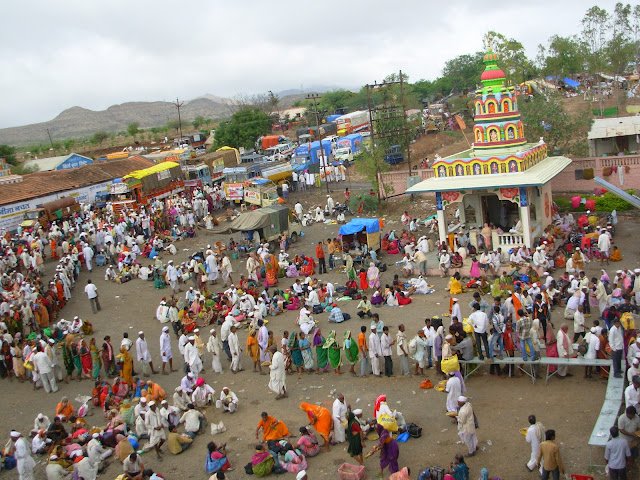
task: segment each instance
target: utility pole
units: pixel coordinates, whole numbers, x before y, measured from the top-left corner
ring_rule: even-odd
[[[182,141],[182,136],[183,138],[181,123],[181,119],[180,108],[183,106],[184,102],[179,102],[179,100],[177,97],[175,104],[174,102],[174,106],[176,106],[178,112],[179,120],[179,128],[180,136],[179,145]]]
[[[328,160],[325,156],[322,141],[322,137],[320,131],[319,113],[317,106],[317,102],[322,96],[314,92],[306,95],[306,99],[313,100],[314,104],[314,111],[316,122],[316,128],[318,128],[319,142],[321,161],[321,168],[324,168],[326,189],[328,194],[330,192],[329,187],[329,175],[327,175]]]
[[[53,144],[52,139],[49,128],[47,127],[46,129],[48,136],[50,140],[51,147],[52,151],[54,148]]]

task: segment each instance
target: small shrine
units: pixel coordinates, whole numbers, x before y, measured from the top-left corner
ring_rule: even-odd
[[[492,249],[502,248],[504,255],[511,247],[523,245],[531,247],[534,241],[552,221],[552,195],[550,181],[572,162],[566,157],[548,157],[547,146],[541,137],[538,142],[528,142],[518,108],[518,103],[515,87],[505,85],[505,73],[499,68],[497,55],[490,48],[484,57],[485,69],[481,76],[482,87],[475,92],[473,139],[470,149],[444,158],[437,157],[432,165],[435,176],[412,186],[405,194],[435,193],[440,241],[447,241],[449,233],[445,218],[445,207],[459,208],[460,224],[472,230],[470,236],[471,242],[476,244],[473,228],[478,232],[486,224],[492,224],[496,227],[492,233]]]
[[[15,175],[11,173],[10,165],[7,163],[5,158],[0,157],[0,184],[17,183],[22,181],[22,177],[18,175]]]

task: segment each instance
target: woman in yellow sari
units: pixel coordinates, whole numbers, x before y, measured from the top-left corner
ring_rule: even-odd
[[[253,361],[253,372],[260,371],[262,374],[262,370],[260,362],[260,351],[258,343],[256,338],[257,330],[250,329],[246,345],[246,351],[247,355],[251,357]]]
[[[583,258],[581,252],[577,247],[576,249],[573,255],[572,254],[573,267],[576,271],[580,271],[584,270],[584,263]]]
[[[125,347],[121,347],[121,353],[119,356],[122,362],[122,369],[120,373],[120,377],[131,387],[133,384],[132,374],[133,366],[133,361],[131,355]]]
[[[462,286],[459,273],[456,272],[451,278],[449,282],[449,291],[451,295],[457,295],[463,293]]]
[[[621,252],[617,246],[614,246],[611,254],[609,258],[610,261],[617,262],[622,260],[622,256]]]
[[[324,440],[325,451],[329,452],[329,439],[332,423],[332,416],[327,408],[317,405],[302,402],[300,405],[300,409],[306,413],[309,420],[309,425],[313,427],[320,435]]]

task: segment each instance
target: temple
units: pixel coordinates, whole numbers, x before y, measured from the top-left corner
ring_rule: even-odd
[[[492,249],[502,248],[503,255],[515,246],[524,245],[529,248],[553,220],[551,180],[572,162],[566,157],[547,157],[547,146],[541,137],[538,142],[527,142],[519,111],[515,87],[505,85],[505,74],[497,65],[498,56],[489,49],[484,57],[485,69],[481,77],[482,87],[475,92],[473,142],[470,149],[445,158],[437,157],[433,165],[435,176],[418,183],[407,190],[405,194],[435,193],[439,234],[440,241],[447,241],[451,233],[446,222],[445,209],[449,206],[459,209],[460,224],[470,229],[470,241],[477,247],[477,235],[485,224],[492,225]]]

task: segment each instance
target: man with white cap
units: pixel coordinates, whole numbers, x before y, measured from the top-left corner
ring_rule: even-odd
[[[58,391],[54,370],[54,364],[46,353],[42,349],[39,344],[37,347],[37,353],[33,355],[32,360],[34,367],[34,372],[38,374],[46,393],[54,393]]]
[[[191,373],[192,372],[196,378],[203,369],[201,358],[195,345],[195,336],[193,335],[188,337],[188,343],[185,344],[184,349],[184,359],[189,367]]]
[[[220,361],[222,349],[222,344],[217,334],[216,330],[213,327],[210,331],[210,336],[207,343],[206,347],[208,352],[212,354],[212,368],[215,373],[221,373],[223,372]]]
[[[640,336],[636,336],[635,342],[628,347],[628,351],[626,361],[627,359],[627,365],[631,366],[634,360],[639,356],[640,356]]]
[[[640,374],[640,354],[638,354],[632,361],[630,366],[627,372],[627,379],[629,384],[633,383],[632,382],[633,377]]]
[[[463,396],[459,396],[457,400],[459,410],[457,418],[458,426],[458,432],[459,436],[468,449],[468,456],[474,456],[478,448],[478,444],[475,425],[474,414],[472,406],[468,401],[467,397]]]
[[[101,444],[100,437],[100,433],[93,433],[92,438],[87,445],[87,454],[89,459],[93,465],[98,466],[100,465],[100,463],[113,454],[113,450],[106,448]]]
[[[380,338],[377,334],[376,329],[377,331],[376,321],[372,322],[370,327],[371,333],[368,339],[368,346],[369,356],[371,360],[371,364],[372,370],[374,376],[380,377],[381,374],[380,369],[380,361],[382,357],[382,353],[381,342]]]
[[[452,372],[448,372],[448,379],[445,388],[445,392],[447,392],[446,406],[447,412],[455,412],[457,413],[459,409],[458,400],[462,393],[462,384],[460,379],[456,376],[454,371],[450,371]]]
[[[597,330],[594,326],[590,330],[589,340],[588,345],[588,349],[583,358],[593,360],[597,358],[597,351],[601,348],[600,340],[597,334]],[[592,379],[592,370],[596,368],[592,366],[587,365],[585,368],[585,378]]]
[[[36,464],[32,457],[31,458],[30,446],[24,437],[18,431],[11,431],[10,435],[11,439],[15,444],[15,450],[14,455],[17,462],[17,469],[20,480],[33,480],[34,478],[33,470]]]
[[[179,287],[178,279],[179,275],[177,270],[173,264],[173,260],[169,260],[166,271],[166,276],[172,289],[174,293],[183,291]]]
[[[599,260],[601,264],[605,259],[608,265],[609,256],[609,252],[611,245],[611,239],[609,235],[606,230],[607,229],[602,229],[598,237],[598,250],[600,251],[600,255]]]
[[[241,350],[239,344],[239,340],[236,332],[237,328],[235,323],[231,325],[230,332],[228,336],[228,340],[229,350],[232,358],[231,363],[231,369],[232,373],[236,373],[242,370],[241,361]]]
[[[269,349],[271,356],[271,365],[269,366],[270,372],[270,381],[268,385],[273,392],[277,394],[276,399],[286,398],[288,396],[286,388],[286,379],[285,358],[283,353],[277,350],[276,345],[271,345]]]
[[[146,340],[143,331],[138,331],[138,338],[136,341],[136,348],[137,360],[141,363],[142,367],[142,372],[145,377],[149,377],[148,370],[149,365],[153,374],[159,373],[154,369],[150,352],[149,352]]]
[[[164,326],[160,338],[160,350],[162,362],[162,374],[168,375],[166,368],[167,363],[169,363],[169,368],[171,372],[178,371],[173,368],[172,361],[172,351],[169,330],[169,326]]]
[[[47,430],[49,427],[51,423],[50,419],[45,415],[41,413],[39,413],[34,421],[34,427],[32,431],[31,429],[31,434],[34,435],[38,433],[41,429]]]
[[[150,446],[155,449],[158,459],[161,460],[161,447],[164,443],[166,439],[166,434],[159,411],[154,400],[149,403],[149,410],[145,415],[145,424],[148,430]]]
[[[455,317],[460,321],[462,321],[463,317],[462,318],[461,310],[460,306],[458,302],[458,298],[455,297],[451,299],[453,303],[451,307],[451,318]]]
[[[181,411],[186,411],[188,403],[191,401],[190,397],[184,390],[183,386],[177,386],[173,395],[173,406]]]
[[[238,399],[235,393],[225,386],[222,390],[220,395],[220,399],[216,403],[216,408],[223,409],[223,412],[233,413],[237,411],[238,407]]]
[[[53,454],[49,457],[49,461],[46,466],[45,471],[48,480],[62,480],[72,475],[72,472],[68,471],[64,469],[59,461],[58,455]]]

